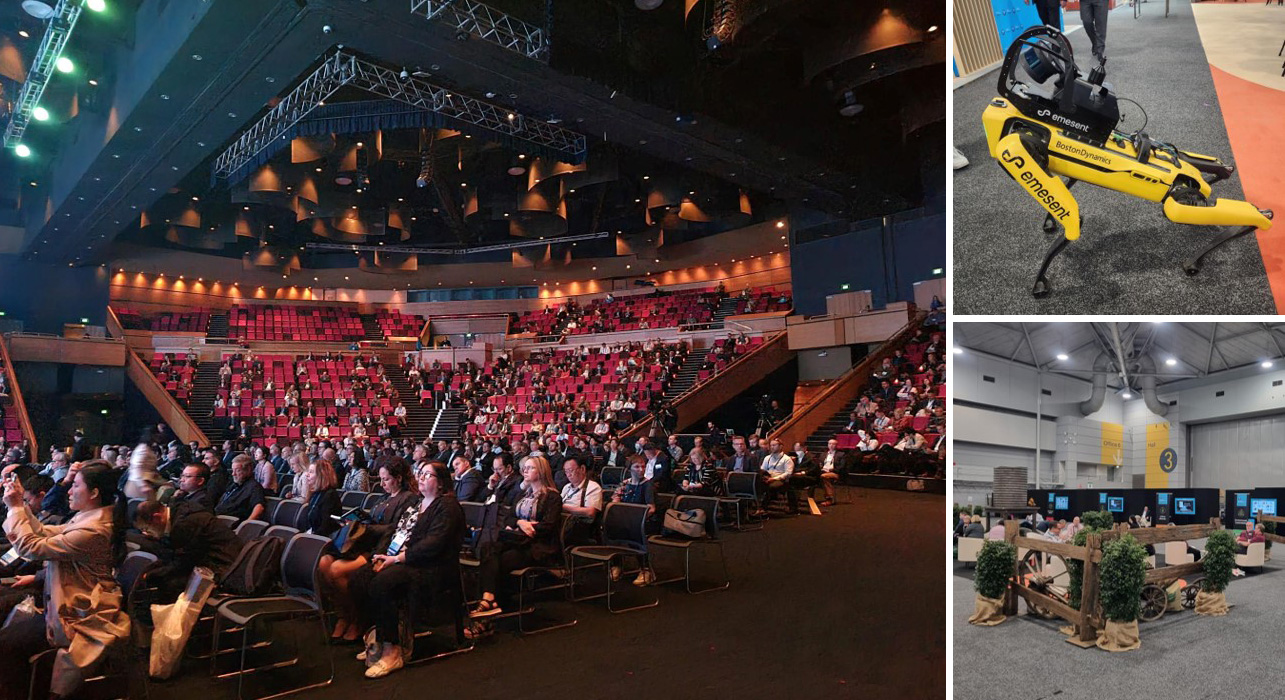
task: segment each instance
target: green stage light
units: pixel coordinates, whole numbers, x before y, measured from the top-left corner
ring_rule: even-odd
[[[71,73],[74,69],[74,64],[68,57],[60,57],[55,61],[55,66],[58,71],[65,73]]]
[[[86,7],[91,10],[97,12],[103,12],[106,8],[105,0],[86,0]]]
[[[18,157],[25,158],[31,156],[31,150],[27,145],[23,144],[18,144],[15,148],[15,152]]]
[[[37,106],[33,109],[32,116],[38,121],[47,121],[50,117],[49,113],[45,108]]]

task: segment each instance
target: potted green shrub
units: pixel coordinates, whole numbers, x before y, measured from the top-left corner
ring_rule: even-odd
[[[1144,547],[1133,537],[1127,534],[1104,544],[1100,577],[1100,598],[1106,626],[1097,642],[1097,646],[1108,651],[1127,651],[1139,648],[1138,621],[1141,592],[1145,583],[1147,556]]]
[[[1230,532],[1226,530],[1219,530],[1210,534],[1201,562],[1205,578],[1201,590],[1197,593],[1195,611],[1199,615],[1219,616],[1227,614],[1229,609],[1226,601],[1225,590],[1230,581],[1235,563],[1236,543]]]
[[[1085,529],[1091,528],[1101,531],[1107,531],[1113,529],[1114,525],[1114,519],[1110,512],[1102,510],[1083,513],[1081,517],[1081,521]]]
[[[1006,541],[993,540],[985,542],[978,555],[975,576],[976,601],[974,614],[968,619],[970,624],[989,626],[997,625],[1007,619],[1003,612],[1004,596],[1007,590],[1010,578],[1015,570],[1017,550],[1014,545]]]

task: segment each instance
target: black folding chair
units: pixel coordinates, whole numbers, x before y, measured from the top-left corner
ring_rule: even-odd
[[[726,488],[727,496],[718,499],[721,503],[733,506],[735,515],[735,523],[732,528],[739,531],[751,531],[764,529],[763,519],[754,519],[749,515],[759,502],[758,485],[758,475],[752,472],[729,472],[726,477]]]
[[[678,549],[684,552],[684,575],[664,580],[656,580],[657,585],[683,580],[689,593],[697,594],[726,589],[730,586],[730,578],[727,573],[726,562],[718,529],[718,499],[712,497],[690,496],[682,496],[675,500],[674,509],[681,510],[699,509],[705,512],[705,538],[692,539],[673,535],[656,535],[648,539],[649,545],[665,548]],[[691,567],[691,550],[698,546],[716,548],[723,573],[724,583],[697,590],[692,590]]]
[[[236,516],[230,515],[218,515],[217,518],[226,524],[231,529],[237,529],[240,522]]]
[[[330,685],[334,678],[334,660],[321,599],[318,563],[330,542],[328,538],[310,534],[298,534],[289,541],[282,557],[281,570],[284,591],[282,595],[235,599],[222,603],[218,608],[213,631],[214,648],[218,649],[221,623],[226,622],[241,628],[240,662],[238,670],[216,675],[220,679],[236,677],[238,681],[238,698],[244,697],[244,679],[249,674],[297,665],[300,659],[297,648],[293,657],[259,666],[247,668],[246,659],[250,643],[250,628],[257,622],[266,622],[276,619],[316,619],[321,632],[323,645],[326,649],[330,667],[330,675],[324,680],[291,688],[258,699],[267,700]]]
[[[616,562],[631,558],[637,561],[640,570],[647,566],[647,535],[645,530],[650,508],[645,504],[609,503],[604,511],[602,530],[602,545],[580,546],[572,548],[570,552],[570,566],[571,599],[576,602],[605,597],[609,611],[615,614],[654,607],[659,604],[659,597],[648,603],[617,609],[612,605],[613,587],[611,571]],[[602,566],[605,573],[606,587],[605,592],[577,597],[575,592],[577,560],[586,560],[594,563],[579,567],[579,571]]]
[[[273,525],[290,527],[298,529],[298,522],[304,507],[303,503],[299,501],[289,500],[282,500],[277,507],[271,521]]]
[[[618,487],[623,481],[625,474],[625,469],[622,467],[604,467],[601,472],[600,477],[600,484],[605,489]]]
[[[370,493],[359,491],[343,491],[341,497],[341,507],[346,511],[355,508],[362,508]]]
[[[274,523],[275,512],[284,499],[268,496],[264,498],[264,510],[260,518],[269,523]]]

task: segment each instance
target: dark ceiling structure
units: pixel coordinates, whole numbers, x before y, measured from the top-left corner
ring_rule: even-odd
[[[607,232],[609,238],[577,242],[574,256],[614,256],[617,236],[652,236],[679,243],[803,209],[854,221],[921,207],[944,191],[945,7],[925,0],[894,8],[835,0],[491,0],[486,6],[467,0],[219,0],[109,0],[107,13],[83,15],[67,47],[77,70],[52,80],[43,101],[55,118],[27,129],[32,158],[0,155],[0,223],[23,230],[17,250],[34,261],[78,266],[111,262],[113,240],[235,256],[283,271],[357,265],[394,272],[413,269],[415,254],[379,255],[378,246],[461,248]],[[24,81],[44,25],[14,2],[0,7],[0,125]],[[318,71],[342,54],[368,70],[325,94],[316,92]],[[219,158],[246,145],[247,166],[233,173],[218,170]],[[552,131],[582,139],[579,153],[541,144]],[[507,250],[462,260],[507,260]],[[273,127],[270,148],[251,138]],[[349,244],[373,253],[357,255],[338,249]]]

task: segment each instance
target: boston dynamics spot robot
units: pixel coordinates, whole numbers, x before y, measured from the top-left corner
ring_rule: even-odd
[[[1076,68],[1070,43],[1062,33],[1050,27],[1036,27],[1023,32],[1006,51],[998,86],[999,94],[984,111],[983,121],[990,153],[1011,177],[1047,211],[1042,229],[1047,233],[1063,232],[1046,253],[1031,292],[1038,298],[1048,297],[1051,288],[1045,274],[1054,257],[1080,235],[1081,219],[1078,205],[1069,190],[1078,180],[1163,204],[1164,215],[1175,223],[1235,227],[1225,230],[1183,264],[1188,275],[1198,274],[1203,256],[1228,241],[1271,225],[1272,211],[1258,209],[1246,201],[1210,198],[1212,184],[1230,177],[1235,168],[1213,157],[1191,153],[1152,139],[1141,128],[1129,135],[1115,129],[1121,120],[1116,97],[1105,82],[1105,67],[1099,64],[1087,77]]]

